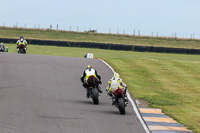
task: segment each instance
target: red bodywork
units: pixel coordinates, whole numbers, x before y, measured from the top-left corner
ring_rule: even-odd
[[[117,96],[122,96],[124,94],[124,90],[119,88],[115,90],[113,94]]]
[[[24,44],[20,44],[19,47],[20,48],[25,48],[25,45]]]
[[[97,78],[96,77],[92,75],[92,76],[89,77],[87,81],[89,87],[93,87],[97,85]],[[91,85],[90,80],[92,78],[96,79],[95,80],[95,83],[92,83]]]

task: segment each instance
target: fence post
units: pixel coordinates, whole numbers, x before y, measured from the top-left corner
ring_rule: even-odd
[[[133,30],[133,34],[135,37],[135,30]]]
[[[58,23],[57,25],[57,31],[58,29]]]

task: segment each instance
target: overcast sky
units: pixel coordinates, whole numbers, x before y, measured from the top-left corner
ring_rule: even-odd
[[[97,32],[112,33],[120,33],[133,34],[135,29],[135,34],[138,34],[139,30],[141,35],[152,35],[152,31],[154,36],[158,33],[161,36],[171,36],[176,33],[178,37],[185,37],[190,38],[192,33],[196,38],[200,38],[200,0],[0,0],[0,25],[12,26],[16,25],[19,27],[28,27],[32,28],[36,27],[45,28],[49,28],[51,23],[54,29],[58,23],[59,29],[70,30],[70,29],[76,31],[78,26],[78,30],[81,31],[92,29],[97,30]]]

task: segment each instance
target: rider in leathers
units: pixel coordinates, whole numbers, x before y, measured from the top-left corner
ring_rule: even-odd
[[[122,80],[119,75],[118,73],[114,73],[114,75],[108,82],[108,84],[106,90],[108,95],[113,101],[112,105],[114,105],[115,100],[113,96],[112,95],[115,90],[119,88],[124,90],[126,92],[127,86]],[[128,103],[127,94],[125,93],[124,97],[125,99],[125,103],[127,106]]]
[[[93,76],[97,78],[97,84],[98,82],[97,87],[97,88],[100,93],[102,93],[101,86],[100,87],[101,81],[101,77],[97,72],[92,66],[88,65],[87,67],[86,65],[86,69],[83,73],[81,79],[82,84],[83,82],[83,87],[86,88],[87,94],[88,99],[89,97],[89,91],[87,90],[88,86],[88,85],[87,81],[90,76]]]
[[[19,53],[19,45],[23,44],[24,46],[25,44],[25,50],[27,50],[27,46],[28,44],[26,40],[25,40],[23,36],[21,36],[19,40],[16,42],[17,45],[17,49]]]
[[[3,51],[5,50],[5,48],[2,42],[0,45],[0,50]]]

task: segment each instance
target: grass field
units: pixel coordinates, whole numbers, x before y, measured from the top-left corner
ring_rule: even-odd
[[[72,32],[66,31],[46,30],[30,29],[12,28],[0,27],[0,38],[14,38],[18,39],[22,34],[27,40],[29,39],[33,39],[54,40],[66,41],[85,42],[90,42],[103,43],[124,44],[129,45],[146,46],[163,47],[184,48],[196,49],[200,49],[200,40],[181,39],[173,38],[157,37],[137,36],[128,35],[108,34],[102,34],[83,32]]]
[[[51,55],[58,56],[79,57],[83,57],[85,54],[90,52],[94,54],[95,58],[99,58],[103,59],[111,65],[115,70],[115,71],[119,72],[124,81],[128,84],[129,90],[134,97],[138,99],[142,99],[148,101],[150,107],[161,108],[165,113],[173,118],[191,129],[195,132],[200,131],[200,55],[169,54],[140,52],[114,51],[97,49],[75,48],[65,47],[47,46],[29,45],[28,48],[27,54]],[[16,44],[4,44],[9,47],[9,53],[16,53]]]

